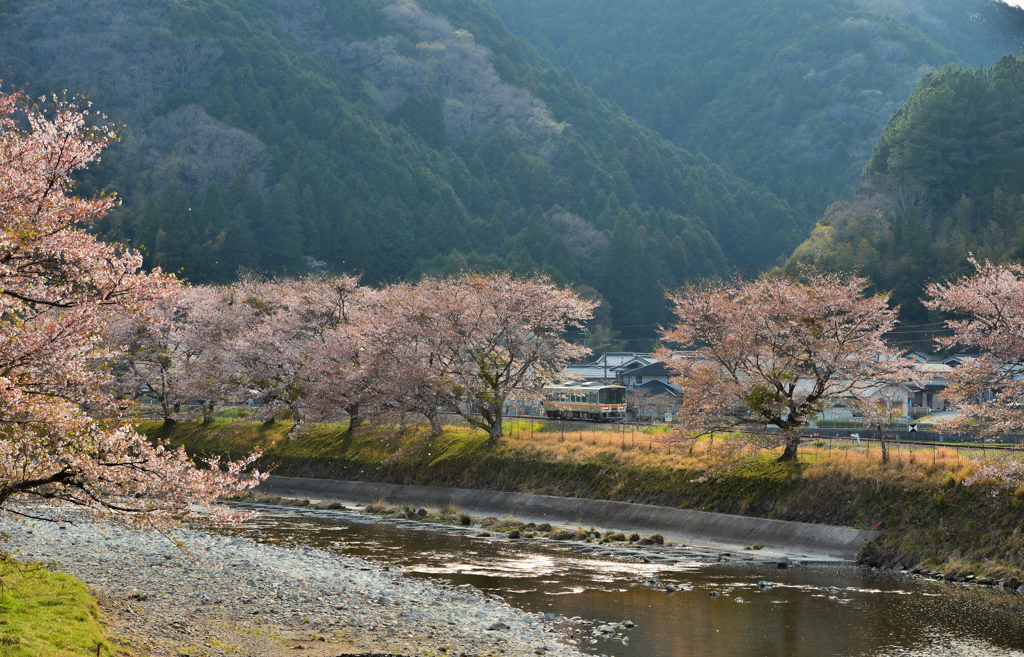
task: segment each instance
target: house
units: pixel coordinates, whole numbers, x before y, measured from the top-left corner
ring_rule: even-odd
[[[653,354],[632,352],[607,352],[591,363],[569,365],[564,368],[562,372],[563,377],[567,379],[611,383],[618,382],[618,376],[621,371],[634,369],[658,362]]]
[[[626,369],[620,368],[617,374],[616,382],[627,387],[635,387],[654,382],[660,383],[667,387],[676,388],[670,383],[670,379],[675,373],[667,367],[665,363],[660,360],[655,362]]]
[[[908,383],[907,387],[912,391],[907,416],[913,418],[923,417],[935,411],[945,411],[947,405],[945,400],[941,395],[949,383],[947,376],[954,367],[944,362],[929,362],[918,365],[918,369],[922,374],[922,381],[917,383]]]

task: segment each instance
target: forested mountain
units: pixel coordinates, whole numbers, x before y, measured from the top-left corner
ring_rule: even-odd
[[[903,305],[903,320],[926,333],[938,317],[930,317],[918,301],[924,283],[971,272],[968,255],[999,262],[1024,259],[1024,57],[1005,56],[991,68],[966,69],[951,64],[925,77],[889,123],[876,146],[864,174],[864,185],[853,199],[834,204],[806,242],[798,248],[786,266],[793,271],[799,263],[814,263],[827,269],[861,270],[883,289],[893,290],[894,301]],[[923,336],[908,332],[908,340]]]
[[[831,201],[848,196],[856,187],[878,135],[923,75],[950,62],[975,67],[1024,50],[1024,10],[993,0],[806,0],[716,2],[707,0],[489,0],[512,31],[529,39],[546,58],[572,69],[580,81],[668,139],[695,152],[700,152],[751,182],[762,184],[793,205],[819,217]]]
[[[362,273],[367,283],[469,267],[548,272],[559,282],[590,286],[610,303],[611,319],[633,337],[649,335],[665,316],[661,287],[736,268],[753,272],[792,252],[813,223],[769,192],[658,136],[542,57],[525,40],[511,35],[489,5],[469,0],[8,0],[0,4],[0,65],[6,86],[26,86],[35,95],[57,91],[88,92],[96,107],[123,125],[121,142],[82,178],[82,191],[115,190],[126,202],[99,227],[109,239],[129,240],[147,251],[147,265],[158,265],[200,282],[230,280],[242,266],[270,272],[302,273],[311,266]]]

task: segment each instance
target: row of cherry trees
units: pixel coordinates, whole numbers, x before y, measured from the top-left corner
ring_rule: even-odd
[[[669,294],[678,323],[662,332],[666,344],[684,348],[681,352],[664,349],[661,356],[676,370],[681,393],[676,436],[714,435],[715,431],[746,431],[762,444],[784,444],[781,460],[795,460],[800,439],[799,430],[828,406],[843,398],[857,407],[882,440],[882,426],[892,419],[903,384],[924,382],[926,378],[909,358],[886,343],[886,335],[897,326],[897,309],[890,306],[889,294],[864,295],[869,282],[857,276],[807,271],[797,280],[770,274],[758,280],[708,280]],[[1024,267],[1018,264],[998,265],[973,261],[975,275],[927,286],[926,307],[952,315],[946,323],[951,335],[937,339],[940,347],[981,353],[952,372],[944,395],[962,415],[953,426],[983,434],[1024,430]]]
[[[357,278],[348,275],[266,280],[248,277],[226,287],[186,287],[178,299],[157,306],[161,321],[129,316],[108,326],[105,337],[111,346],[127,345],[113,363],[116,392],[122,397],[155,399],[166,422],[202,413],[207,420],[218,405],[250,403],[256,415],[270,421],[285,407],[298,424],[306,419],[331,420],[347,414],[354,429],[366,421],[398,426],[408,414],[426,417],[435,433],[440,433],[442,412],[458,413],[496,439],[502,435],[502,414],[506,401],[526,394],[587,350],[562,338],[567,328],[581,326],[595,305],[543,278],[520,279],[509,274],[465,275],[445,278],[426,278],[415,284],[401,283],[378,289],[359,285]]]
[[[503,406],[587,350],[562,339],[562,333],[590,318],[593,305],[541,278],[524,279],[505,274],[435,278],[377,289],[363,287],[351,276],[274,280],[247,278],[227,287],[191,287],[160,271],[141,272],[142,256],[131,248],[99,241],[87,230],[119,203],[113,194],[83,200],[72,195],[73,173],[96,161],[117,134],[87,103],[54,97],[35,102],[21,94],[0,94],[0,512],[27,513],[8,502],[21,496],[69,503],[126,518],[175,521],[192,516],[198,505],[222,517],[229,515],[215,505],[217,497],[256,485],[264,475],[243,472],[260,453],[232,463],[214,458],[198,469],[182,449],[172,450],[148,440],[132,428],[134,400],[153,396],[169,422],[196,405],[209,418],[219,402],[249,402],[269,419],[284,406],[300,421],[308,414],[323,420],[346,412],[356,426],[368,418],[391,425],[413,412],[428,417],[435,432],[440,430],[439,410],[457,412],[495,438],[501,436]]]

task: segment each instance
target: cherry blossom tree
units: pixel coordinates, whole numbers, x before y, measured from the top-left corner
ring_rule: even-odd
[[[268,280],[248,275],[231,286],[232,303],[228,310],[237,329],[235,336],[224,343],[231,356],[228,366],[232,372],[235,398],[254,404],[258,416],[271,424],[279,411],[288,408],[297,428],[304,418],[305,400],[308,394],[308,381],[305,365],[312,339],[322,328],[324,310],[317,305],[317,289],[313,278]]]
[[[896,325],[896,310],[888,307],[888,295],[864,296],[867,281],[861,277],[807,272],[802,283],[773,275],[756,280],[707,281],[669,294],[678,322],[662,333],[664,340],[687,351],[683,355],[664,350],[665,361],[679,372],[675,380],[682,392],[677,425],[688,435],[712,434],[716,431],[749,431],[768,444],[785,445],[780,461],[795,460],[800,439],[799,430],[807,420],[820,413],[829,400],[857,395],[858,391],[880,380],[898,380],[905,374],[906,362],[882,341],[882,336]]]
[[[8,503],[17,496],[67,502],[125,518],[174,520],[190,515],[194,504],[211,505],[222,494],[248,487],[259,481],[259,473],[243,478],[239,473],[255,456],[232,463],[211,460],[208,469],[197,469],[184,452],[152,444],[124,423],[124,406],[110,390],[110,376],[102,365],[117,356],[115,348],[102,344],[102,327],[120,315],[148,317],[156,304],[173,301],[181,292],[177,280],[160,272],[140,273],[142,255],[123,247],[98,241],[84,230],[118,203],[112,194],[88,199],[73,197],[71,174],[93,162],[117,135],[85,102],[52,97],[45,108],[16,93],[0,96],[0,346],[0,509],[16,514]]]
[[[306,349],[302,372],[308,389],[306,405],[318,420],[332,419],[342,411],[349,416],[350,429],[360,428],[367,416],[375,416],[374,409],[386,407],[388,371],[382,368],[376,357],[370,333],[388,330],[386,319],[378,317],[379,304],[376,291],[360,285],[355,276],[342,275],[318,279],[305,279],[303,293],[299,295],[303,300],[302,307],[295,309],[306,318]]]
[[[149,316],[128,315],[119,317],[105,328],[104,333],[109,345],[125,347],[111,366],[118,394],[126,399],[141,400],[154,399],[165,425],[201,415],[206,423],[211,421],[217,403],[224,399],[232,382],[234,357],[226,344],[239,330],[237,314],[225,312],[233,301],[231,288],[201,286],[184,288],[181,295],[173,300],[157,304]]]
[[[493,441],[503,436],[502,420],[506,401],[534,393],[570,360],[584,356],[590,350],[566,341],[562,335],[571,327],[580,327],[591,315],[595,304],[582,299],[571,290],[559,288],[548,279],[541,277],[523,279],[505,273],[489,275],[468,274],[446,278],[425,278],[415,287],[422,312],[409,314],[410,331],[423,346],[433,381],[444,381],[433,390],[443,397],[443,406],[461,415],[470,425],[487,431]]]
[[[946,283],[932,283],[925,290],[931,298],[923,302],[927,308],[954,314],[957,318],[945,322],[953,335],[936,339],[945,348],[959,347],[980,351],[980,356],[964,363],[947,375],[949,382],[945,395],[962,414],[959,426],[988,434],[1019,431],[1024,427],[1024,406],[1020,403],[1024,395],[1024,268],[1019,264],[995,265],[988,261],[980,263],[971,256],[970,262],[975,268],[975,275]]]

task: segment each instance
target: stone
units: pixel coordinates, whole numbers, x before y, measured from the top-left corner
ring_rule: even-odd
[[[782,557],[778,559],[777,564],[777,569],[786,569],[790,566],[790,561],[788,557]]]
[[[671,593],[678,591],[678,588],[674,585],[669,584],[671,585],[669,585],[665,587],[665,591]]]
[[[1024,595],[1024,585],[1021,585],[1016,589],[1018,594]]]
[[[425,517],[429,514],[425,508],[420,508],[416,513],[417,516],[421,518]]]
[[[596,630],[602,634],[612,634],[616,631],[609,625],[602,625]]]
[[[709,597],[716,597],[720,596],[720,593],[716,591],[711,591],[709,595],[711,596]]]
[[[629,620],[625,620],[621,623],[624,627],[628,628],[632,628],[635,627],[635,623],[633,621]]]
[[[498,621],[493,623],[489,628],[488,626],[488,631],[501,630],[505,630],[510,629],[508,625],[502,622]]]

